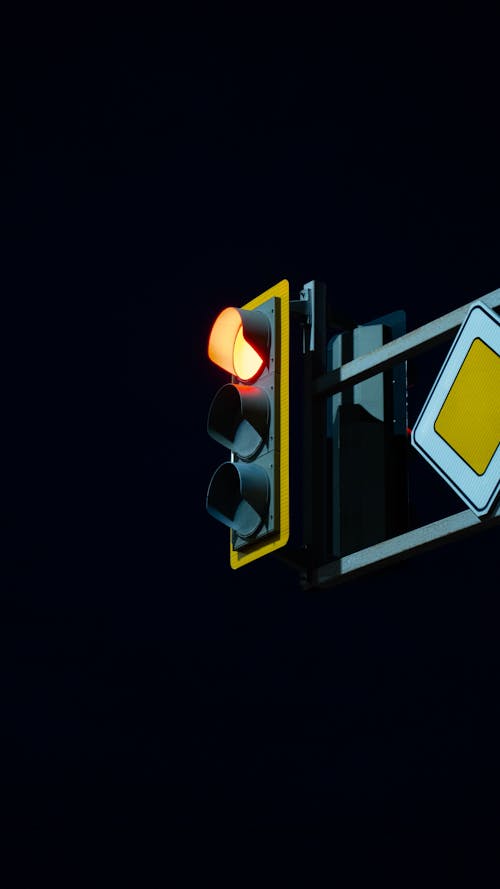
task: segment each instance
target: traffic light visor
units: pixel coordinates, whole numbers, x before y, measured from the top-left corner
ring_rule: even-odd
[[[231,374],[244,382],[252,381],[263,369],[267,361],[270,337],[269,322],[264,314],[257,312],[249,312],[232,307],[228,307],[222,311],[216,319],[210,333],[208,348],[208,355],[210,360]]]

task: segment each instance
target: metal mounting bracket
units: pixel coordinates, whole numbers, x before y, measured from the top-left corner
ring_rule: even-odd
[[[315,339],[314,335],[315,327],[315,282],[311,281],[302,288],[299,295],[299,300],[294,300],[290,301],[290,312],[298,319],[302,326],[302,352],[305,354],[315,349]]]

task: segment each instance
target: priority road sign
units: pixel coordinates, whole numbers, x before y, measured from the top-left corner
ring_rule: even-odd
[[[418,417],[411,434],[411,443],[478,516],[486,515],[495,505],[500,489],[500,316],[480,300],[471,304],[469,311],[457,334],[431,391]]]

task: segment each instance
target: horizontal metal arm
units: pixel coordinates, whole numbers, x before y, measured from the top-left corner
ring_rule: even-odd
[[[424,551],[432,549],[462,537],[500,525],[500,502],[487,518],[479,518],[469,509],[436,521],[330,562],[313,571],[310,580],[303,583],[303,589],[326,588],[368,572],[375,566],[379,568],[398,562]]]
[[[391,366],[425,351],[450,338],[458,331],[473,303],[471,302],[382,346],[377,348],[346,363],[342,367],[318,377],[312,384],[312,392],[315,397],[324,397],[341,391],[348,386],[359,382]],[[494,310],[500,308],[500,288],[480,298],[483,303]]]

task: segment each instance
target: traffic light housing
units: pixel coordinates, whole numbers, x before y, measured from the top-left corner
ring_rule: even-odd
[[[408,478],[406,461],[408,441],[407,398],[407,377],[406,362],[401,362],[328,398],[328,434],[331,440],[331,456],[332,556],[339,558],[408,531]],[[328,343],[328,369],[333,370],[390,342],[406,333],[406,316],[404,311],[397,311],[334,336]]]
[[[240,307],[227,307],[217,316],[211,329],[208,345],[208,358],[227,373],[227,381],[217,392],[210,406],[207,422],[207,433],[230,451],[230,458],[218,467],[211,478],[206,497],[206,508],[211,515],[230,528],[230,566],[235,569],[287,545],[289,535],[289,282],[283,280]]]

